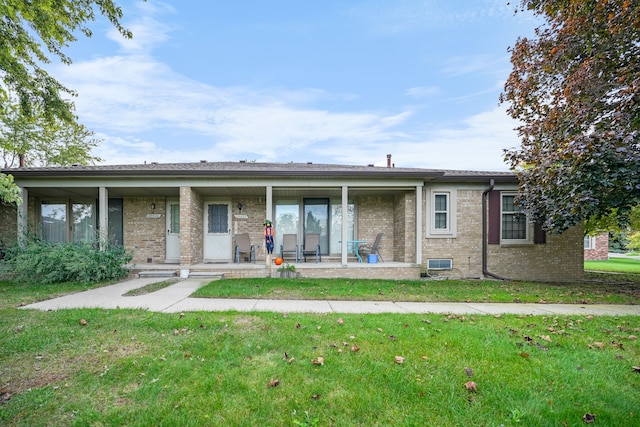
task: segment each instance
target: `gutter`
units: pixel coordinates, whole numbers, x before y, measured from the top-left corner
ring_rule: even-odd
[[[488,271],[487,263],[488,253],[488,219],[487,217],[488,213],[487,204],[487,200],[489,192],[493,190],[495,183],[494,179],[491,179],[490,182],[489,187],[484,190],[482,194],[482,271],[483,275],[499,280],[509,280],[505,278],[495,274]]]

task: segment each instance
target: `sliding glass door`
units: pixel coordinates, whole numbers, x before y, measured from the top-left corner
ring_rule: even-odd
[[[330,247],[329,246],[330,241],[329,236],[330,213],[329,206],[329,199],[313,198],[315,199],[304,199],[304,234],[316,233],[320,235],[320,250],[323,255],[329,254]]]

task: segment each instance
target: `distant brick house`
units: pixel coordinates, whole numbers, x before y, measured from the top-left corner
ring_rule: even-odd
[[[584,260],[607,260],[609,251],[609,233],[604,233],[596,236],[592,236],[586,235],[584,238]]]
[[[93,239],[100,234],[120,243],[133,252],[134,263],[150,265],[173,265],[183,270],[231,266],[234,262],[234,235],[249,232],[252,243],[261,246],[264,219],[271,219],[275,227],[277,249],[284,233],[295,234],[301,246],[311,231],[321,235],[322,262],[312,270],[310,263],[298,265],[302,274],[311,276],[417,278],[425,273],[467,277],[497,277],[528,280],[575,280],[583,275],[583,233],[581,225],[558,235],[546,235],[519,212],[513,201],[518,189],[516,176],[512,173],[439,170],[428,169],[298,163],[202,162],[198,163],[51,167],[6,169],[23,191],[23,202],[17,210],[8,206],[0,206],[0,238],[10,243],[28,230],[51,242]],[[385,233],[379,251],[383,262],[369,268],[355,258],[350,241],[356,240],[372,242],[379,232]],[[243,274],[266,275],[264,248],[257,247],[258,267],[243,265]]]

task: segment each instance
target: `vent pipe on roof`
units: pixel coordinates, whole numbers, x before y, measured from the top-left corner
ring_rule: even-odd
[[[391,166],[391,159],[392,155],[391,154],[387,154],[387,167],[390,168],[391,168],[392,164]]]

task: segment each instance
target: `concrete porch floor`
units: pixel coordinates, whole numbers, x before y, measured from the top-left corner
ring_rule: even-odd
[[[159,263],[149,264],[136,264],[132,266],[132,274],[136,277],[168,277],[173,276],[187,278],[209,277],[216,278],[267,277],[280,277],[280,272],[274,262],[267,266],[264,260],[258,260],[255,264],[247,262],[235,263],[200,263],[192,265],[166,264]],[[325,262],[286,262],[282,265],[293,265],[300,278],[368,278],[416,280],[420,278],[421,265],[413,264],[397,262],[388,262],[368,263],[350,262],[345,266],[338,262],[330,260]]]

